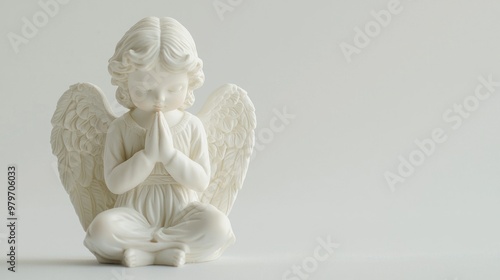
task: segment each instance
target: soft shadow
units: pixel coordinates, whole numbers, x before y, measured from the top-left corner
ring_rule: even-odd
[[[62,266],[82,266],[91,267],[93,266],[98,267],[109,266],[107,265],[101,264],[96,261],[98,260],[92,259],[35,259],[30,258],[28,259],[20,259],[19,261],[19,265],[34,265],[49,266],[53,265]]]

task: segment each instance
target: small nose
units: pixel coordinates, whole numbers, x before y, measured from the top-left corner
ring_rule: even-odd
[[[165,101],[165,95],[162,91],[158,90],[155,90],[153,93],[154,101],[157,103],[161,103]]]

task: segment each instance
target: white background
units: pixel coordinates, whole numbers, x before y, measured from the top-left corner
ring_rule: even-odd
[[[497,279],[500,275],[500,187],[500,88],[476,107],[457,129],[443,119],[443,113],[473,94],[481,75],[500,82],[500,1],[400,0],[400,11],[348,62],[339,45],[343,42],[354,45],[355,27],[363,28],[374,18],[369,12],[387,9],[388,0],[338,1],[228,1],[236,5],[220,17],[211,0],[189,1],[80,1],[74,0],[62,6],[16,53],[8,38],[9,31],[22,36],[23,16],[33,23],[33,15],[43,10],[36,1],[1,1],[0,6],[1,63],[0,104],[2,189],[0,193],[0,216],[6,222],[6,166],[16,164],[18,168],[18,273],[7,272],[6,226],[0,227],[1,279],[103,279],[126,280],[159,279],[279,279],[294,266],[310,265],[319,238],[329,237],[340,245],[328,259],[307,272],[308,279],[388,279],[450,280]],[[98,264],[82,244],[84,232],[56,173],[49,143],[52,116],[58,99],[70,85],[79,82],[91,82],[100,86],[114,106],[114,90],[107,69],[107,62],[120,38],[138,20],[149,15],[174,17],[187,27],[196,41],[199,54],[204,61],[205,85],[195,93],[197,100],[191,112],[197,112],[212,90],[224,83],[235,83],[247,90],[255,105],[258,122],[257,141],[265,149],[257,150],[244,185],[230,216],[238,242],[219,260],[209,263],[187,265],[181,268],[151,267],[132,269]],[[392,191],[383,175],[387,171],[397,173],[400,155],[405,158],[416,149],[415,140],[429,138],[435,128],[442,128],[447,137],[419,167]],[[272,129],[271,122],[283,109],[295,117],[279,131]]]

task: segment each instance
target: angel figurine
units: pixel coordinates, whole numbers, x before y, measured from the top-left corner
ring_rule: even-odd
[[[232,83],[225,85],[214,91],[197,116],[184,110],[194,103],[193,91],[204,83],[202,60],[198,57],[195,44],[188,30],[173,18],[146,17],[135,24],[117,44],[114,55],[110,58],[108,69],[112,77],[112,84],[117,86],[116,101],[131,110],[119,117],[114,116],[101,90],[90,83],[75,84],[61,96],[52,119],[51,143],[53,152],[57,157],[60,177],[86,233],[84,244],[95,256],[100,263],[120,263],[129,267],[152,265],[180,266],[187,262],[201,262],[217,259],[235,240],[228,215],[245,178],[254,141],[254,131],[256,124],[255,109],[246,92]]]

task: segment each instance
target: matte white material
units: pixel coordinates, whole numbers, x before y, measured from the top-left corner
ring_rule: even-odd
[[[235,85],[229,84],[222,86],[213,93],[197,116],[183,110],[194,103],[193,91],[204,83],[202,61],[198,57],[194,42],[187,30],[174,19],[149,17],[140,21],[127,32],[117,46],[114,55],[109,61],[109,71],[112,76],[112,83],[118,86],[116,96],[119,103],[131,110],[120,117],[113,116],[102,92],[97,86],[87,83],[74,84],[60,99],[53,117],[51,141],[53,153],[57,156],[60,178],[87,233],[84,244],[101,263],[121,263],[130,267],[155,264],[179,266],[187,262],[198,262],[216,259],[235,239],[227,216],[243,183],[254,143],[254,130],[256,125],[255,110],[245,91]]]

